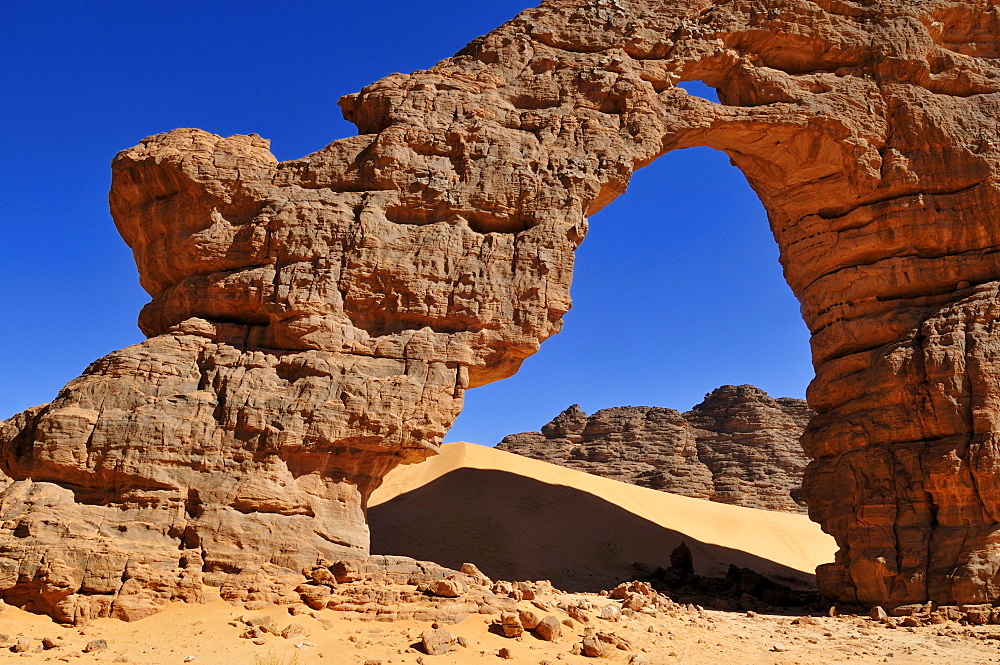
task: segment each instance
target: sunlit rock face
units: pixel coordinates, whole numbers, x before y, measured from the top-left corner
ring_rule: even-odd
[[[798,441],[813,414],[803,400],[784,397],[772,398],[761,389],[748,385],[717,388],[686,413],[663,407],[625,406],[602,409],[589,416],[576,404],[567,408],[537,432],[511,433],[496,445],[498,449],[636,485],[680,495],[764,510],[806,512],[802,495],[802,476],[808,461]]]
[[[837,561],[819,570],[820,589],[830,597],[871,603],[982,601],[1000,599],[1000,332],[998,312],[1000,225],[1000,10],[995,2],[802,0],[633,2],[625,0],[552,0],[526,12],[427,71],[389,76],[340,102],[360,133],[296,161],[278,162],[257,135],[224,138],[189,128],[151,137],[114,158],[111,210],[152,298],[139,317],[149,340],[99,359],[52,401],[7,420],[0,435],[0,464],[11,480],[0,498],[0,595],[61,618],[135,612],[239,570],[295,570],[322,557],[367,552],[364,500],[390,468],[431,455],[461,408],[464,390],[509,376],[558,329],[568,308],[574,251],[586,233],[588,217],[625,191],[631,173],[669,150],[704,145],[725,151],[746,175],[768,212],[786,278],[802,304],[817,373],[807,395],[816,415],[802,441],[811,461],[804,486],[811,515],[839,540]],[[697,78],[718,89],[721,105],[688,96],[676,83]]]

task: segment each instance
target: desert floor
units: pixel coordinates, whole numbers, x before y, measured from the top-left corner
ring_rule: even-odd
[[[83,627],[60,626],[50,619],[7,606],[0,611],[0,661],[25,662],[258,665],[500,663],[500,649],[508,649],[513,663],[579,664],[601,662],[707,665],[882,663],[953,665],[1000,663],[1000,626],[969,627],[953,623],[923,628],[890,628],[864,617],[818,615],[811,621],[793,623],[799,616],[687,609],[668,615],[637,614],[608,621],[597,617],[599,608],[613,601],[596,593],[635,573],[635,564],[658,566],[681,540],[691,548],[698,574],[723,574],[730,563],[747,566],[791,584],[809,585],[815,565],[832,559],[834,542],[804,516],[728,506],[636,487],[470,444],[449,444],[427,463],[395,470],[371,500],[373,552],[406,555],[456,567],[469,560],[495,579],[551,579],[556,587],[573,592],[547,594],[535,599],[544,609],[522,600],[518,606],[563,619],[561,640],[547,643],[526,632],[521,638],[504,638],[493,625],[495,618],[478,614],[445,629],[464,640],[445,655],[431,656],[420,651],[420,636],[431,624],[417,621],[378,622],[352,614],[275,606],[254,613],[221,601],[215,588],[205,590],[211,602],[200,605],[173,603],[158,614],[133,623],[101,618]],[[596,659],[574,654],[587,629],[614,634],[630,647]],[[275,630],[253,640],[241,637],[248,626],[241,620],[271,617]],[[581,602],[591,607],[587,622],[573,621],[562,608]],[[301,624],[302,634],[286,639],[279,635],[291,623]],[[105,640],[106,648],[84,651],[95,640]]]
[[[628,642],[632,651],[613,650],[605,659],[572,654],[586,627],[576,621],[573,629],[565,627],[561,641],[547,643],[528,634],[510,640],[490,630],[493,619],[477,615],[446,629],[467,640],[468,646],[455,646],[447,655],[429,656],[419,651],[419,636],[430,625],[412,621],[386,623],[361,620],[327,610],[292,617],[280,606],[252,614],[219,600],[197,606],[174,603],[161,613],[131,624],[102,618],[83,628],[61,627],[48,619],[8,607],[0,615],[0,632],[8,634],[7,646],[20,637],[30,639],[29,652],[0,651],[0,658],[19,662],[130,663],[145,665],[168,665],[188,663],[294,665],[389,663],[500,663],[499,650],[509,648],[514,663],[566,663],[626,662],[638,652],[651,664],[771,664],[880,663],[958,665],[1000,662],[1000,630],[997,626],[965,627],[953,623],[929,628],[887,628],[864,617],[818,617],[815,625],[795,625],[791,616],[762,615],[752,618],[740,613],[697,610],[679,618],[639,616],[614,622],[592,619],[599,630],[611,631]],[[301,623],[309,635],[288,639],[268,633],[260,645],[240,637],[245,628],[238,617],[271,615],[280,631],[292,622]],[[108,648],[85,654],[88,642],[104,639]],[[597,605],[609,602],[604,597],[581,596]],[[40,642],[47,637],[58,645],[45,651]],[[568,619],[565,613],[553,609],[555,616]],[[547,604],[558,599],[541,598]]]

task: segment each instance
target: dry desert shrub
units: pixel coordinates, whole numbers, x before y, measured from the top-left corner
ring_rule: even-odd
[[[302,665],[298,654],[292,654],[289,656],[282,656],[269,652],[267,655],[257,654],[253,660],[252,665]]]

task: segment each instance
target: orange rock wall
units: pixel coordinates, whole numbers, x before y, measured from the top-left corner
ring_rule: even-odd
[[[0,595],[51,598],[78,613],[114,611],[89,599],[87,579],[152,562],[129,589],[155,602],[180,590],[158,579],[195,573],[216,576],[255,565],[291,568],[326,554],[367,550],[363,502],[388,468],[431,455],[460,409],[464,390],[507,377],[558,328],[568,309],[574,250],[586,234],[587,218],[625,190],[631,173],[669,150],[701,145],[723,150],[745,174],[767,208],[787,280],[802,304],[817,372],[807,397],[818,414],[802,441],[812,459],[804,487],[811,513],[841,544],[836,562],[819,570],[820,589],[831,596],[870,604],[1000,600],[1000,467],[997,315],[1000,235],[1000,12],[996,1],[706,0],[551,0],[523,14],[429,70],[389,76],[340,102],[360,133],[296,161],[278,163],[257,135],[224,138],[188,128],[151,137],[114,159],[111,209],[152,300],[139,317],[148,341],[101,358],[48,405],[14,416],[0,432],[0,467],[14,481],[0,497]],[[722,105],[688,96],[676,83],[696,78],[718,88]],[[88,551],[114,549],[123,563],[95,573]],[[57,496],[62,523],[47,522],[37,496]],[[78,528],[71,547],[52,533],[96,524]],[[278,556],[273,543],[295,543]]]

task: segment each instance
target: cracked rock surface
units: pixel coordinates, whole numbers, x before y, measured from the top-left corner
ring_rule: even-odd
[[[995,0],[829,0],[709,1],[550,0],[524,13],[429,70],[388,76],[340,102],[360,133],[298,160],[278,163],[258,135],[223,137],[188,128],[150,137],[114,158],[110,208],[152,299],[139,316],[147,341],[100,358],[49,403],[16,415],[0,430],[0,468],[9,479],[0,498],[0,596],[63,619],[144,609],[235,572],[270,566],[286,570],[367,551],[364,501],[390,467],[430,456],[460,410],[464,390],[509,376],[558,329],[568,308],[574,250],[586,234],[587,219],[625,190],[631,173],[669,150],[701,145],[723,150],[746,175],[768,212],[786,278],[801,303],[817,373],[807,397],[816,415],[804,435],[809,514],[839,541],[837,560],[817,571],[824,595],[871,604],[979,602],[1000,599],[1000,293],[1000,184],[1000,11]],[[675,84],[696,78],[718,89],[721,105],[689,96]]]

